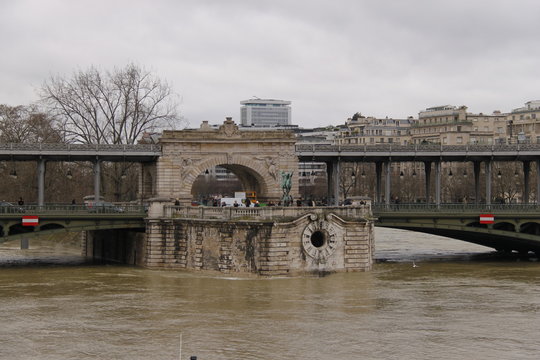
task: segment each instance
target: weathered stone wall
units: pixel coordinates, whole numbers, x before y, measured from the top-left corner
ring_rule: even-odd
[[[345,220],[333,214],[310,213],[288,222],[261,221],[180,219],[149,219],[147,226],[146,261],[145,265],[150,268],[158,268],[212,270],[224,273],[254,273],[265,276],[283,276],[308,273],[351,271],[365,271],[371,269],[373,256],[373,222],[365,219]]]
[[[190,204],[192,197],[191,193],[193,184],[198,175],[210,168],[219,165],[231,170],[241,181],[246,191],[256,191],[260,200],[278,202],[282,196],[281,183],[281,171],[295,174],[298,170],[298,161],[295,151],[295,141],[294,134],[288,130],[243,131],[237,127],[231,119],[227,119],[219,129],[214,129],[203,123],[200,129],[196,129],[177,131],[165,131],[160,139],[160,143],[162,147],[162,155],[158,160],[155,169],[148,169],[144,182],[150,187],[150,179],[154,179],[153,190],[145,188],[145,194],[152,192],[158,197],[171,199],[179,198],[183,204]],[[297,177],[293,176],[291,191],[291,195],[295,198],[299,197]]]

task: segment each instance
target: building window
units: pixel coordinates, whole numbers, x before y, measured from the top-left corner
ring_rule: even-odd
[[[463,142],[463,138],[461,137],[457,137],[456,140],[457,144],[462,144]]]

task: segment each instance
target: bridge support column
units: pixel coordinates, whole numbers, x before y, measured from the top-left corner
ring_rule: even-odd
[[[425,183],[425,194],[426,204],[429,204],[431,199],[430,198],[430,193],[431,173],[431,162],[429,161],[425,161],[424,163]]]
[[[328,205],[339,206],[339,176],[340,172],[339,161],[333,162],[326,162],[328,185],[327,193],[328,201]]]
[[[38,192],[38,200],[37,202],[39,206],[43,206],[44,204],[44,195],[45,179],[46,163],[44,159],[39,159],[37,165],[37,172],[38,180],[37,178]]]
[[[537,174],[536,181],[536,204],[539,205],[540,205],[540,160],[536,160],[536,176]]]
[[[523,201],[526,205],[527,204],[529,203],[530,193],[530,161],[525,161],[523,162],[524,182]]]
[[[435,164],[435,203],[437,207],[439,207],[441,203],[441,161],[436,161]]]
[[[375,199],[377,203],[382,203],[382,164],[381,162],[377,162],[375,163],[376,175],[376,190]]]
[[[475,204],[479,204],[480,200],[480,175],[481,163],[477,161],[473,162],[474,179],[475,197]]]
[[[385,163],[385,202],[388,206],[391,202],[391,161],[389,161]]]
[[[492,191],[491,187],[492,183],[492,160],[490,160],[485,162],[486,185],[486,199],[485,201],[486,205],[491,205]]]
[[[97,159],[94,163],[94,191],[94,200],[99,202],[100,198],[100,189],[101,169],[101,164],[100,160]]]

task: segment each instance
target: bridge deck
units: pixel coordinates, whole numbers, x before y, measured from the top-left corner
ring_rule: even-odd
[[[377,218],[376,226],[396,228],[421,232],[450,237],[494,248],[499,250],[527,252],[532,251],[540,253],[540,206],[535,204],[443,204],[439,205],[429,204],[375,204],[372,211]],[[493,215],[493,223],[481,223],[480,218],[481,213]]]

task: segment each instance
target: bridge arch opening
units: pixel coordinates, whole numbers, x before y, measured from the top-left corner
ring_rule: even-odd
[[[48,223],[50,224],[45,224],[40,226],[39,229],[40,231],[51,230],[65,228],[63,225],[54,223]]]
[[[22,226],[22,224],[16,224],[9,227],[8,235],[14,235],[26,233],[30,233],[34,231],[34,228],[32,227],[26,226]]]
[[[497,230],[501,230],[515,232],[516,228],[517,227],[513,224],[509,222],[500,222],[493,224],[493,229]]]
[[[540,224],[535,222],[529,222],[521,224],[519,232],[522,233],[536,235],[540,235]]]
[[[466,225],[466,226],[470,227],[481,228],[487,228],[487,224],[481,224],[477,221],[475,222],[471,222]]]
[[[258,199],[268,200],[268,187],[264,178],[259,172],[252,168],[241,164],[220,164],[205,169],[201,171],[192,184],[191,189],[192,200],[197,201],[205,205],[211,205],[212,199],[220,196],[225,197],[234,197],[236,192],[254,193]]]

